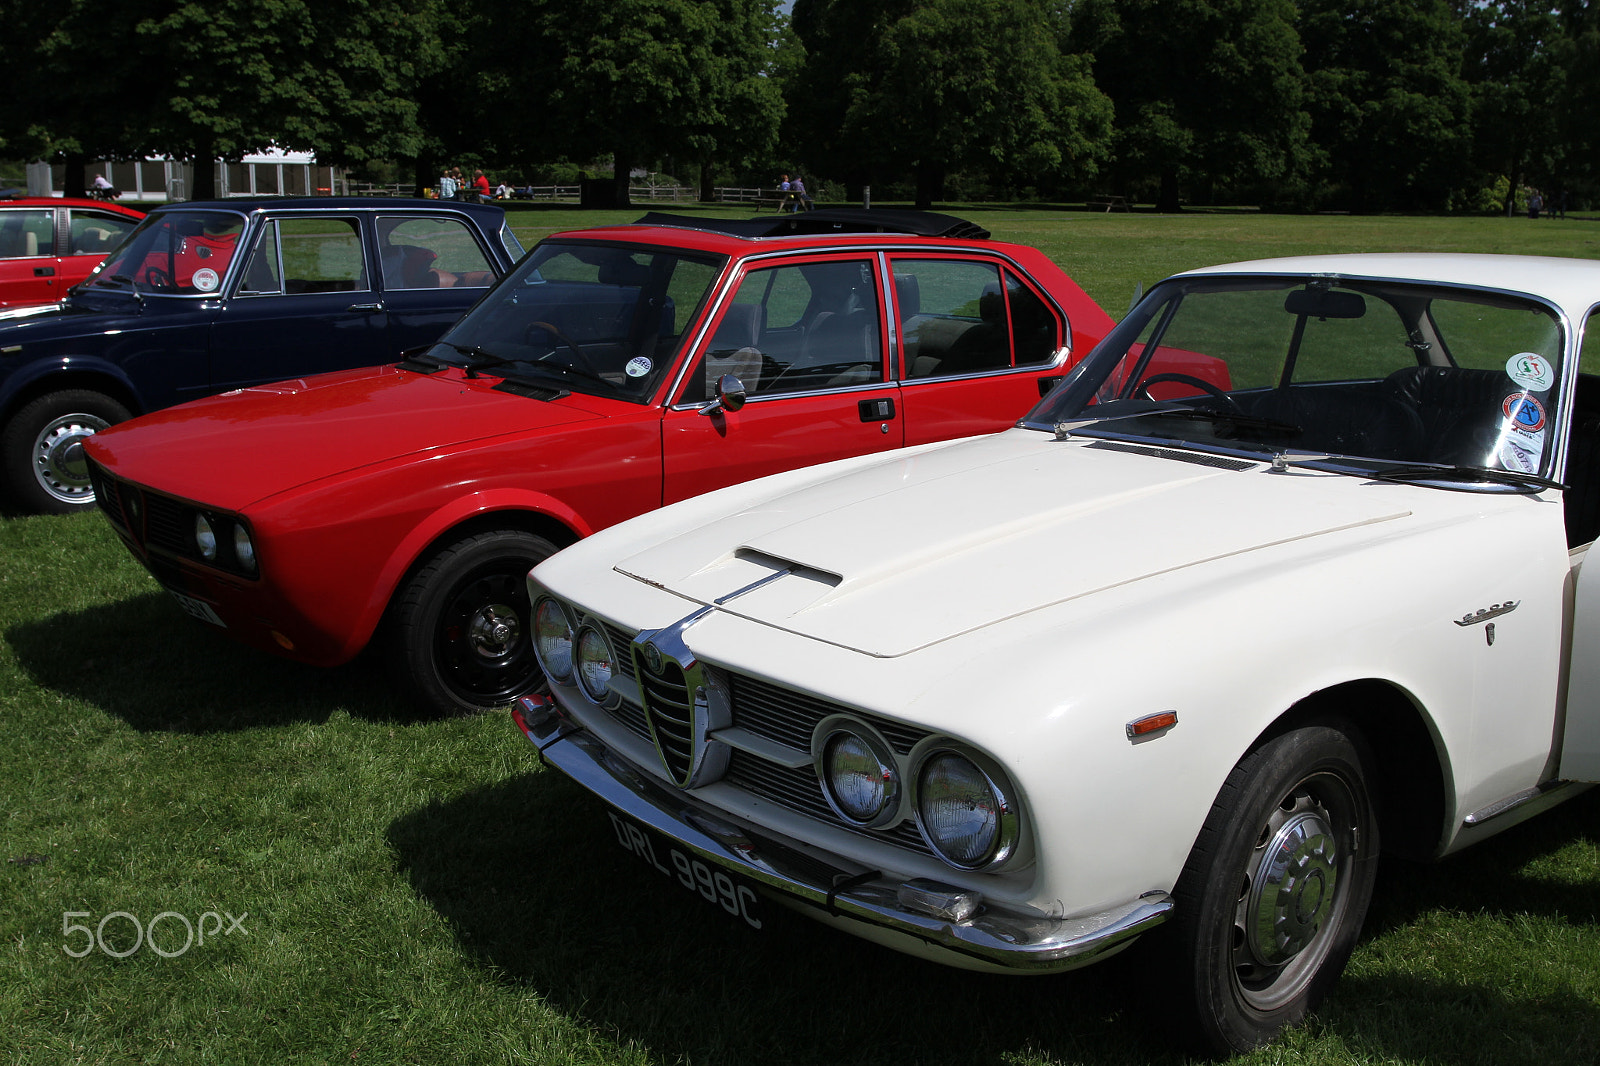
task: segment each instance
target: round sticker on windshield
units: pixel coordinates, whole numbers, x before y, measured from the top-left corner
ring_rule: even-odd
[[[1506,365],[1506,373],[1517,384],[1528,390],[1541,392],[1548,391],[1554,383],[1554,371],[1549,361],[1543,357],[1534,353],[1523,352],[1513,356]]]
[[[1517,393],[1505,398],[1502,403],[1503,416],[1518,430],[1530,434],[1542,431],[1546,423],[1546,413],[1539,401],[1527,393]]]
[[[651,358],[640,356],[632,359],[625,365],[625,372],[628,377],[638,378],[646,375],[651,371],[653,364]]]
[[[219,276],[213,268],[202,268],[195,271],[192,277],[192,285],[201,292],[209,292],[215,290],[219,283]]]

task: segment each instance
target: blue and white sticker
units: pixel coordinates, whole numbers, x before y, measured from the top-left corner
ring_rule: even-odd
[[[205,266],[195,271],[192,277],[192,285],[201,292],[209,292],[215,290],[219,283],[219,276],[215,270]]]
[[[635,378],[647,375],[654,365],[649,357],[639,356],[630,360],[625,367],[625,372],[628,377]]]
[[[1506,373],[1516,384],[1527,390],[1538,392],[1548,392],[1554,383],[1555,377],[1554,368],[1546,358],[1534,353],[1524,352],[1511,357],[1506,365]]]
[[[1503,468],[1532,474],[1538,472],[1545,443],[1545,432],[1548,422],[1546,410],[1541,402],[1527,391],[1507,395],[1502,402],[1503,421],[1495,450],[1496,457]]]

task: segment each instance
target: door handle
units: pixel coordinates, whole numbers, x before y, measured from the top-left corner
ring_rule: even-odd
[[[874,399],[863,399],[858,402],[858,409],[862,423],[877,421],[889,420],[895,418],[895,407],[893,398],[876,398]]]
[[[42,266],[40,267],[35,267],[32,274],[37,277],[55,276],[57,270],[52,266]]]
[[[385,309],[383,303],[379,302],[373,303],[362,303],[350,305],[347,309],[348,312],[379,312]]]

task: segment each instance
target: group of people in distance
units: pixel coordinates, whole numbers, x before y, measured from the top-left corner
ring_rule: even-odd
[[[1547,200],[1539,189],[1533,187],[1529,193],[1527,204],[1528,217],[1535,220],[1539,218],[1542,211],[1548,209],[1549,217],[1554,218],[1566,218],[1567,194],[1564,189]]]
[[[781,175],[779,188],[782,195],[779,207],[779,212],[787,210],[795,212],[812,209],[814,205],[806,190],[802,176],[797,172],[792,179],[786,173]]]
[[[470,182],[464,180],[460,167],[450,167],[443,172],[438,180],[436,193],[438,199],[488,201],[494,197],[489,180],[482,170],[477,170]]]

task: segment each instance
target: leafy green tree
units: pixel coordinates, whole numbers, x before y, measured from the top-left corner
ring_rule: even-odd
[[[515,102],[484,125],[498,152],[542,159],[612,156],[616,202],[627,203],[628,174],[634,167],[667,156],[692,159],[705,165],[719,157],[730,159],[768,150],[781,120],[784,100],[771,74],[777,25],[775,0],[493,0],[492,14],[476,26],[494,37],[477,55],[484,62],[477,76],[489,95]]]
[[[1300,62],[1301,48],[1292,0],[1081,0],[1073,6],[1075,48],[1095,54],[1095,78],[1114,101],[1117,132],[1115,170],[1131,188],[1155,185],[1159,210],[1178,211],[1185,187],[1238,188],[1288,180],[1305,171],[1310,160],[1304,74]]]
[[[272,146],[315,151],[326,162],[349,163],[413,153],[420,142],[416,82],[440,57],[433,25],[444,0],[213,0],[203,3],[132,0],[110,5],[68,0],[58,6],[3,0],[7,29],[0,51],[9,70],[28,70],[23,89],[0,105],[0,134],[32,155],[126,158],[153,152],[193,161],[195,196],[214,192],[214,159],[232,159]],[[69,183],[82,180],[81,166],[68,166]]]
[[[1062,52],[1065,13],[1034,0],[927,0],[921,3],[854,3],[849,0],[797,0],[793,25],[806,44],[809,60],[797,80],[798,131],[809,155],[856,179],[908,169],[915,175],[918,206],[927,207],[942,194],[947,173],[966,167],[1033,183],[1089,179],[1105,156],[1111,130],[1111,102],[1093,83],[1086,58]]]
[[[1446,208],[1452,192],[1470,179],[1470,87],[1460,74],[1465,35],[1462,19],[1449,0],[1300,0],[1298,33],[1305,46],[1303,64],[1308,73],[1307,107],[1312,117],[1311,137],[1323,154],[1322,174],[1346,191],[1348,208],[1359,213],[1391,208]]]
[[[1474,87],[1474,135],[1480,162],[1490,174],[1503,174],[1510,179],[1504,210],[1509,215],[1513,211],[1518,188],[1529,179],[1544,185],[1556,180],[1564,155],[1558,115],[1568,98],[1568,73],[1573,51],[1558,10],[1529,0],[1482,0],[1467,6],[1467,74]]]

